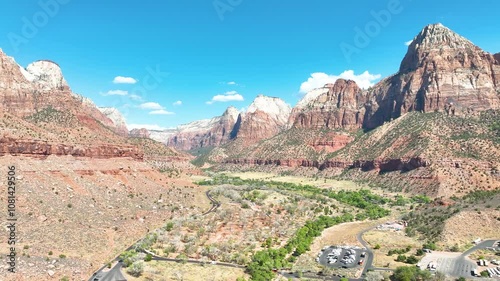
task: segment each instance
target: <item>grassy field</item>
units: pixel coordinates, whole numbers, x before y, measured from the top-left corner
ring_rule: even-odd
[[[254,172],[225,172],[225,174],[231,177],[239,177],[243,179],[249,179],[270,180],[280,182],[285,182],[299,184],[307,184],[316,186],[322,188],[327,188],[335,187],[335,189],[356,190],[360,189],[362,186],[358,184],[351,181],[341,181],[329,179],[325,179],[319,178],[318,179],[306,177],[294,176],[289,175],[283,176],[270,173]]]

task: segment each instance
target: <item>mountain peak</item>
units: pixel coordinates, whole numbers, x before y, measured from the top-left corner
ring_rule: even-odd
[[[450,29],[440,23],[428,25],[417,35],[410,46],[410,47],[419,48],[435,49],[438,48],[474,48],[475,46],[472,42],[456,33]]]
[[[233,120],[237,120],[238,116],[240,113],[238,109],[237,109],[233,106],[229,106],[225,111],[223,114],[223,117],[227,116],[232,118]]]
[[[472,49],[477,48],[471,41],[462,36],[440,23],[436,23],[425,26],[413,40],[409,47],[409,51],[416,49],[424,49],[428,50],[449,48],[454,49]]]
[[[291,111],[291,107],[281,99],[276,97],[270,97],[262,95],[258,95],[252,103],[247,109],[247,113],[252,113],[257,111],[261,111],[268,114],[281,122],[286,123],[288,119],[289,115]]]
[[[448,50],[457,51],[480,49],[472,43],[472,42],[458,34],[447,27],[440,23],[436,23],[425,26],[413,40],[409,46],[406,54],[400,66],[400,72],[404,73],[415,70],[420,63],[422,63],[418,60],[427,56],[425,54],[432,52],[439,53]]]
[[[52,61],[46,60],[40,60],[30,64],[26,69],[29,74],[28,76],[24,71],[23,74],[28,80],[34,82],[38,83],[47,89],[68,89],[69,87],[66,81],[63,76],[60,66],[56,63]]]

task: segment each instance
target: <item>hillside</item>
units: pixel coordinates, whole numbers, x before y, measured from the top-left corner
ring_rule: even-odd
[[[65,80],[59,65],[47,60],[35,62],[26,68],[20,66],[0,50],[0,167],[15,167],[16,172],[15,209],[17,229],[17,274],[5,275],[6,267],[0,267],[0,275],[9,277],[2,280],[59,280],[65,276],[73,280],[86,280],[96,270],[124,250],[150,230],[161,226],[167,217],[202,212],[204,195],[196,191],[190,181],[186,180],[186,173],[198,173],[189,162],[191,157],[150,139],[129,138],[123,118],[117,109],[111,108],[97,108],[91,100],[72,92]],[[2,263],[6,264],[6,256],[10,246],[5,239],[1,244]],[[7,192],[0,195],[0,201],[7,202]]]
[[[440,24],[432,24],[423,28],[410,45],[397,73],[384,79],[367,90],[360,89],[354,81],[339,79],[334,83],[309,92],[292,110],[287,125],[290,129],[280,131],[258,141],[250,143],[237,139],[216,148],[198,158],[196,163],[208,162],[232,169],[273,169],[279,172],[291,169],[295,173],[361,180],[395,190],[449,197],[455,194],[462,195],[474,189],[486,190],[499,188],[499,144],[498,125],[500,100],[499,89],[500,62],[497,55],[489,54],[465,38]]]

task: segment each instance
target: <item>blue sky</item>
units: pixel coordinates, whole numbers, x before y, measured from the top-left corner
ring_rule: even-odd
[[[497,19],[500,6],[499,0],[457,1],[414,0],[360,0],[342,1],[320,0],[164,0],[124,0],[120,1],[86,0],[47,0],[35,1],[21,0],[17,1],[1,1],[0,8],[3,12],[0,21],[0,48],[23,66],[40,59],[49,59],[58,63],[73,91],[91,98],[99,106],[116,106],[124,115],[128,125],[162,128],[174,127],[179,124],[219,115],[230,105],[240,108],[247,107],[258,94],[280,97],[293,106],[300,98],[303,91],[339,76],[356,78],[365,87],[386,76],[396,72],[407,48],[405,42],[410,40],[427,24],[440,22],[469,39],[477,45],[490,52],[500,52],[500,23]],[[365,41],[360,40],[359,29],[365,34]],[[113,82],[136,82],[131,84]]]

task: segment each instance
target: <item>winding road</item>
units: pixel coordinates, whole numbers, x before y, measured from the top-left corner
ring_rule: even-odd
[[[368,243],[363,239],[363,235],[367,232],[375,228],[376,227],[371,227],[369,228],[364,230],[360,232],[356,235],[357,240],[366,248],[366,252],[365,265],[362,272],[361,276],[365,276],[366,273],[368,269],[372,269],[372,267],[374,256],[373,252]]]
[[[206,215],[212,212],[215,212],[221,205],[221,203],[216,200],[211,196],[210,191],[206,191],[205,193],[207,198],[211,201],[212,207],[207,211],[202,214],[202,215]]]

